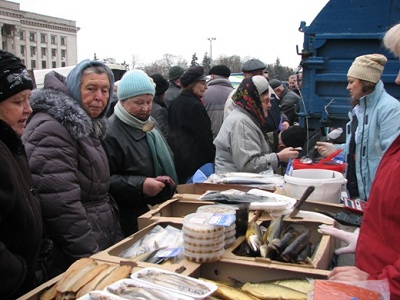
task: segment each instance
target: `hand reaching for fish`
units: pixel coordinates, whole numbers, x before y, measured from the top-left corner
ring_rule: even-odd
[[[321,234],[325,234],[330,235],[346,243],[348,245],[347,246],[340,248],[336,249],[335,252],[337,255],[349,253],[354,253],[355,251],[359,233],[359,228],[358,228],[353,232],[349,232],[335,228],[335,227],[323,224],[321,225],[320,225],[318,230]]]

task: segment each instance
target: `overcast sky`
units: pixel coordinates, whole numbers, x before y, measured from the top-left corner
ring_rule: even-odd
[[[190,63],[192,54],[196,53],[200,62],[206,52],[210,53],[210,42],[208,38],[216,38],[212,43],[212,55],[214,59],[220,56],[238,55],[243,58],[248,57],[257,58],[268,64],[274,63],[279,56],[282,65],[296,68],[301,59],[296,53],[296,45],[302,50],[303,34],[297,30],[303,20],[308,26],[329,0],[211,0],[194,1],[188,0],[70,0],[66,1],[48,0],[12,0],[20,4],[20,9],[23,10],[75,21],[80,29],[77,34],[78,38],[78,61],[87,58],[92,58],[95,52],[98,58],[113,57],[121,64],[124,60],[131,65],[133,55],[137,62],[144,64],[160,59],[167,53],[181,56]]]

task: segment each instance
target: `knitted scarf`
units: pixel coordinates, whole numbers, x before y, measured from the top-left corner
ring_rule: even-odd
[[[177,176],[173,159],[171,153],[166,144],[163,138],[156,128],[154,128],[147,132],[143,128],[146,124],[146,127],[150,121],[151,123],[151,117],[144,121],[138,119],[132,115],[127,112],[119,101],[115,106],[114,111],[115,115],[124,123],[134,128],[142,130],[146,132],[146,136],[148,144],[152,154],[154,165],[154,169],[156,176],[160,176],[165,175],[169,176],[176,184],[179,182]]]

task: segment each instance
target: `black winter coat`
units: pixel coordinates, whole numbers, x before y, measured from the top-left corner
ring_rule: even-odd
[[[143,194],[143,182],[147,177],[156,178],[154,167],[153,158],[147,140],[146,133],[139,129],[134,128],[124,123],[114,115],[109,118],[109,126],[106,138],[104,139],[103,144],[107,154],[110,168],[111,179],[110,192],[116,201],[120,211],[120,219],[123,232],[125,236],[131,235],[138,230],[137,218],[149,210],[148,205],[154,205],[162,202],[172,197],[175,191],[175,187],[165,186],[163,190],[157,195],[153,197],[148,197]]]
[[[168,117],[168,121],[170,130],[168,138],[168,142],[174,154],[175,160],[175,164],[178,177],[181,184],[185,183],[195,172],[198,168],[207,163],[213,163],[215,159],[215,147],[213,143],[213,137],[211,129],[211,121],[203,104],[199,98],[189,90],[183,90],[178,97],[173,100],[169,108]]]
[[[0,187],[0,299],[15,299],[29,291],[35,287],[35,270],[40,247],[40,243],[42,236],[42,220],[39,200],[32,194],[32,180],[24,149],[21,140],[8,124],[0,119],[0,176],[1,180]]]

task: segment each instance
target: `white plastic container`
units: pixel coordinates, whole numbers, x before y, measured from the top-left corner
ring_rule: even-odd
[[[315,189],[308,198],[308,200],[335,203],[339,203],[341,194],[342,187],[347,181],[340,172],[323,169],[301,169],[297,170],[293,170],[291,175],[284,175],[284,187],[286,195],[293,198],[300,199],[307,187],[311,185],[315,186]]]

